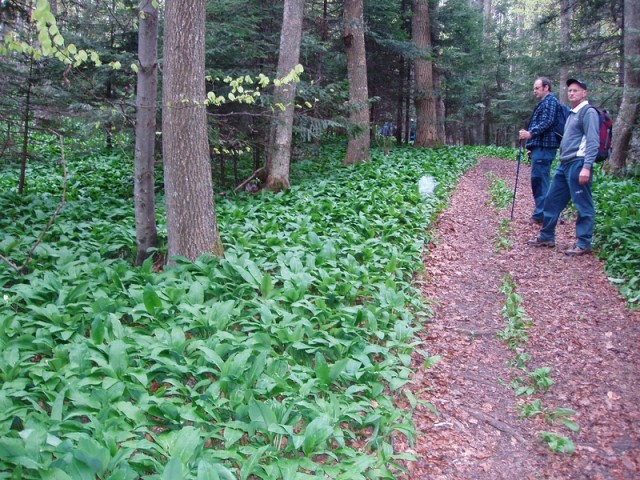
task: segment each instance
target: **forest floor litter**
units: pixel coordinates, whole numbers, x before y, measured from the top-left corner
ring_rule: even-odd
[[[438,218],[432,242],[425,247],[423,293],[432,303],[434,316],[421,334],[422,348],[442,359],[429,369],[423,367],[424,358],[414,355],[411,389],[416,398],[435,407],[437,416],[427,404],[419,404],[413,415],[418,437],[412,446],[400,435],[396,440],[396,453],[412,452],[418,461],[406,463],[408,474],[397,477],[413,480],[551,479],[628,480],[640,479],[640,311],[631,310],[607,278],[603,263],[594,256],[568,257],[562,252],[574,244],[575,225],[571,218],[557,228],[556,248],[532,248],[526,242],[537,234],[539,227],[528,223],[532,208],[528,165],[521,167],[513,221],[509,225],[510,249],[495,248],[501,222],[510,217],[511,207],[499,210],[488,204],[491,178],[502,178],[512,190],[517,166],[512,161],[484,158],[462,177],[447,209]],[[525,332],[528,339],[515,350],[510,349],[498,333],[505,330],[505,318],[501,312],[506,298],[501,288],[509,277],[529,325]],[[517,389],[531,381],[530,373],[546,369],[551,384],[518,396]],[[555,440],[567,439],[575,447],[572,454],[551,451]],[[537,406],[538,414],[522,417],[524,407]],[[580,427],[576,433],[561,422],[563,418]],[[545,443],[542,432],[550,432]]]

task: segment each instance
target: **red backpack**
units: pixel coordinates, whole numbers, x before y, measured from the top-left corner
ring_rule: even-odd
[[[612,140],[612,133],[613,121],[606,110],[600,110],[590,104],[580,110],[579,117],[580,124],[581,126],[587,110],[590,108],[594,109],[598,115],[599,123],[599,147],[595,162],[602,162],[608,159],[610,155]]]

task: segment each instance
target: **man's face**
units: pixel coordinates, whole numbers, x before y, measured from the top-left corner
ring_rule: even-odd
[[[544,98],[548,93],[548,87],[544,87],[541,80],[537,80],[534,82],[533,89],[533,93],[537,100],[540,100]]]
[[[573,83],[569,85],[567,91],[568,95],[568,99],[571,104],[575,106],[579,104],[586,98],[587,94],[587,90],[583,89],[578,83]]]

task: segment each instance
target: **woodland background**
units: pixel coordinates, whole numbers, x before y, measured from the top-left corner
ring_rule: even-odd
[[[33,130],[52,129],[66,138],[102,135],[106,146],[135,156],[138,263],[157,245],[154,202],[156,167],[163,168],[167,203],[169,256],[182,255],[193,258],[206,251],[221,253],[211,190],[231,187],[288,189],[290,164],[308,146],[317,153],[320,140],[334,136],[349,138],[345,164],[369,160],[369,148],[383,122],[394,122],[397,145],[514,145],[517,130],[526,125],[534,103],[530,85],[542,74],[554,80],[554,93],[566,103],[565,79],[574,76],[589,82],[591,102],[616,117],[611,169],[621,175],[637,168],[637,156],[631,141],[638,119],[638,9],[634,2],[592,0],[588,1],[394,1],[200,1],[144,2],[119,1],[5,0],[0,5],[3,38],[0,97],[0,159],[4,162],[22,161],[19,191],[24,191],[26,165],[33,148]],[[183,202],[179,199],[195,196],[204,200]],[[269,80],[286,79],[281,85]]]
[[[429,251],[433,224],[463,174],[483,157],[516,159],[516,131],[525,125],[535,104],[531,86],[538,75],[550,76],[562,101],[564,79],[574,75],[589,83],[591,103],[610,110],[616,122],[611,160],[595,170],[594,199],[598,210],[594,253],[606,261],[606,274],[632,309],[639,305],[640,233],[637,138],[639,69],[638,2],[604,1],[305,1],[169,0],[161,1],[0,0],[0,479],[292,479],[335,478],[360,480],[402,478],[416,455],[396,449],[400,436],[412,445],[420,433],[411,417],[417,408],[436,410],[410,387],[417,360],[422,371],[440,361],[417,336],[434,314],[421,289],[424,251]],[[396,122],[396,138],[387,155],[378,131],[384,122]],[[495,179],[491,193],[508,205],[513,193],[506,179]],[[510,219],[502,220],[495,249],[511,248]],[[428,175],[434,180],[432,191],[420,192],[417,184]]]

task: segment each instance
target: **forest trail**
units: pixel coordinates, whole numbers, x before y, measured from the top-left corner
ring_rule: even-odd
[[[412,385],[413,395],[437,408],[438,416],[424,406],[418,406],[413,417],[419,434],[413,447],[398,439],[396,450],[414,453],[418,461],[407,464],[409,480],[558,479],[627,480],[640,479],[640,312],[627,310],[623,299],[608,281],[601,262],[592,255],[569,258],[562,252],[573,245],[574,222],[558,225],[556,249],[529,248],[525,242],[536,235],[538,228],[527,223],[532,207],[528,165],[521,168],[514,216],[509,235],[513,246],[496,252],[495,242],[501,221],[509,218],[510,207],[499,212],[488,204],[491,174],[503,179],[512,190],[516,170],[514,162],[484,158],[462,178],[448,208],[439,218],[434,239],[425,256],[426,278],[423,293],[434,302],[434,318],[422,334],[423,348],[443,359],[429,370],[422,367],[423,358],[414,358]],[[496,334],[505,329],[506,321],[500,313],[507,297],[500,289],[509,273],[526,315],[533,323],[527,331],[528,339],[517,351],[528,356],[524,370],[507,365],[517,357]],[[570,417],[581,429],[576,434],[558,421],[549,424],[543,413],[527,419],[519,416],[521,406],[539,399],[542,411],[548,414],[560,408],[575,410],[575,416]],[[541,367],[549,367],[553,383],[548,390],[537,388],[534,394],[517,396],[511,382]],[[552,452],[539,437],[543,430],[571,440],[575,447],[574,455]]]

